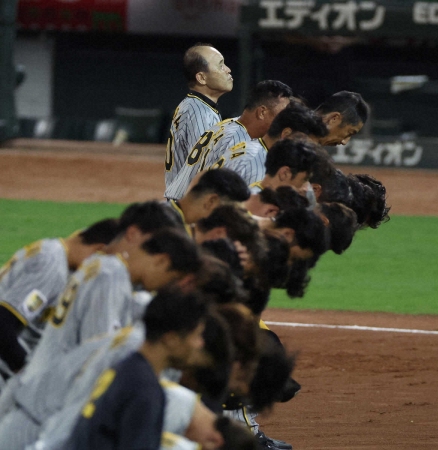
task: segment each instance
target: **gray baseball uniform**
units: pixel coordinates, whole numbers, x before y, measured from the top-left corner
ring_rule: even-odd
[[[190,151],[204,132],[209,129],[222,120],[215,103],[207,97],[196,91],[190,91],[182,102],[179,104],[174,113],[170,129],[170,133],[167,144],[165,164],[165,180],[166,188],[169,187],[183,166]]]
[[[264,178],[266,170],[265,165],[267,150],[266,146],[262,138],[248,142],[245,149],[241,151],[234,152],[229,149],[225,151],[221,158],[224,161],[221,167],[225,167],[238,173],[247,184],[248,186],[255,182],[262,180]]]
[[[166,190],[164,196],[169,199],[179,199],[184,196],[191,181],[197,173],[206,169],[223,167],[220,159],[224,152],[228,149],[236,154],[245,150],[247,144],[251,139],[245,127],[237,119],[228,119],[218,123],[210,129],[204,132],[190,152],[182,168],[176,177]]]
[[[8,382],[17,380],[12,396],[12,403],[9,399],[9,407],[5,408],[3,396],[0,401],[1,411],[9,411],[2,419],[0,423],[0,448],[22,449],[36,441],[40,433],[46,446],[40,448],[63,448],[72,431],[83,406],[88,398],[100,373],[115,362],[119,361],[139,348],[144,339],[143,327],[127,327],[98,339],[91,339],[66,354],[62,353],[54,355],[51,367],[36,373],[23,382],[19,374]]]
[[[59,295],[67,284],[69,273],[67,258],[67,251],[63,239],[45,239],[33,243],[17,251],[10,261],[0,269],[0,304],[18,318],[25,328],[21,335],[24,342],[19,341],[26,351],[30,351],[36,344],[46,324],[46,320]],[[5,361],[0,361],[2,368],[5,372],[9,370]]]
[[[69,449],[68,441],[81,411],[94,390],[99,388],[96,382],[102,372],[139,348],[144,339],[143,327],[139,325],[135,328],[127,327],[114,334],[98,339],[90,340],[67,354],[60,357],[54,370],[42,373],[17,389],[14,396],[16,405],[8,415],[6,422],[14,425],[15,432],[6,437],[11,441],[23,444],[22,438],[17,436],[17,430],[26,430],[26,433],[18,433],[27,439],[34,437],[31,441],[27,440],[26,444],[34,443],[27,449]],[[162,384],[166,394],[166,405],[162,449],[194,449],[192,442],[175,436],[171,439],[167,433],[184,435],[188,427],[198,398],[195,393],[175,383],[163,379]],[[40,423],[41,427],[35,427],[35,423]],[[0,432],[2,429],[3,420],[0,424]]]
[[[51,366],[55,354],[68,352],[86,340],[97,335],[107,333],[130,324],[132,316],[132,286],[129,273],[123,259],[119,256],[96,253],[85,260],[78,270],[72,275],[66,288],[60,296],[55,310],[49,321],[41,339],[22,376],[24,380],[36,373]]]

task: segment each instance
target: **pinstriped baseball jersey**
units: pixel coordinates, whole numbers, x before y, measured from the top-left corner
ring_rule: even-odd
[[[13,394],[14,405],[9,411],[7,418],[15,420],[15,432],[10,431],[8,438],[17,444],[17,448],[23,449],[26,443],[38,441],[29,448],[57,449],[64,448],[83,407],[90,395],[97,379],[103,370],[127,356],[138,349],[144,340],[143,326],[124,328],[115,333],[108,334],[101,338],[88,340],[68,353],[55,356],[53,365],[49,368],[33,375],[26,383],[19,383]],[[25,443],[20,435],[27,436]],[[0,445],[4,438],[0,436]],[[0,424],[0,431],[3,424],[3,420]]]
[[[197,173],[208,168],[220,158],[227,149],[234,151],[241,151],[245,149],[247,144],[251,139],[245,127],[237,119],[228,119],[218,123],[213,127],[205,132],[191,150],[184,164],[179,173],[165,192],[165,197],[172,199],[179,199],[184,196],[191,181]]]
[[[97,335],[109,332],[131,323],[132,309],[132,287],[128,270],[123,259],[117,255],[107,255],[98,252],[85,260],[77,271],[72,275],[66,288],[60,296],[55,310],[48,323],[41,339],[23,374],[23,379],[40,370],[50,366],[53,356],[59,353],[66,353],[86,340]]]
[[[0,304],[12,313],[26,326],[33,324],[38,327],[41,323],[41,316],[46,309],[55,304],[58,296],[66,286],[69,274],[67,258],[67,251],[63,239],[45,239],[33,243],[17,251],[10,261],[0,269]]]
[[[228,148],[222,156],[224,163],[220,166],[228,168],[238,173],[247,184],[248,186],[255,182],[263,179],[265,175],[265,164],[267,152],[268,151],[262,138],[248,142],[245,149],[237,152],[232,152]]]
[[[66,245],[62,239],[45,239],[33,243],[17,251],[11,259],[0,270],[0,304],[18,318],[25,327],[21,333],[18,340],[27,353],[36,345],[46,324],[47,318],[59,295],[67,284],[69,274]],[[12,374],[6,362],[0,360],[0,366],[5,373]]]
[[[178,173],[183,166],[190,151],[204,132],[209,129],[222,120],[220,115],[217,109],[217,105],[207,97],[195,91],[190,91],[184,100],[179,104],[174,113],[170,129],[169,137],[167,143],[165,165],[165,183],[167,189]]]

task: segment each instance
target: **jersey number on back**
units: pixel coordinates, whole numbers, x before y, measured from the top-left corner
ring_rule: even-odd
[[[166,151],[165,164],[165,170],[167,171],[171,171],[173,165],[174,159],[174,137],[172,131],[170,131],[170,134],[167,143]]]
[[[200,138],[191,151],[187,159],[187,164],[191,166],[192,165],[196,164],[200,159],[205,148],[206,147],[207,147],[210,142],[213,135],[213,131],[206,131],[208,132],[204,132]]]

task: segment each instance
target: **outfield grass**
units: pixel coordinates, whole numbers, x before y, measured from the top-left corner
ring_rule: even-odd
[[[438,247],[438,217],[407,217],[397,216],[377,230],[366,230],[358,232],[351,247],[345,254],[340,256],[329,253],[323,256],[311,273],[312,279],[304,299],[289,299],[282,291],[274,290],[269,306],[273,307],[307,309],[322,309],[368,311],[382,311],[415,314],[438,314],[438,267],[436,254]],[[0,264],[4,263],[17,249],[28,243],[43,237],[66,236],[72,232],[102,218],[118,216],[125,206],[120,204],[94,203],[61,203],[37,201],[0,200]]]

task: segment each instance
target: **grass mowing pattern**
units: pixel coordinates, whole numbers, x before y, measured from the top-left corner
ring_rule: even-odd
[[[407,217],[397,216],[377,230],[370,229],[358,232],[350,249],[344,254],[339,256],[329,252],[323,256],[311,273],[312,279],[304,299],[289,299],[282,290],[273,290],[269,307],[308,309],[320,309],[370,311],[380,311],[415,314],[438,314],[438,267],[436,254],[438,247],[438,217]],[[46,237],[68,236],[71,232],[104,218],[118,216],[126,205],[102,203],[60,203],[40,201],[0,200],[0,264],[6,262],[14,252],[23,246],[38,239]]]

